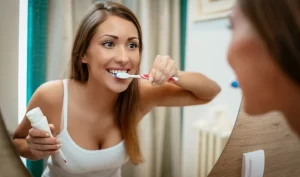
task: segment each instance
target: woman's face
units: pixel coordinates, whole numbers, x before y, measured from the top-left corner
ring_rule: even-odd
[[[242,13],[237,5],[233,9],[232,15],[230,19],[232,27],[232,37],[227,56],[228,60],[236,75],[240,86],[243,92],[244,110],[251,115],[260,114],[275,110],[280,110],[286,105],[284,105],[287,100],[287,96],[290,91],[287,85],[290,85],[290,81],[275,62],[262,40],[248,20]]]
[[[138,70],[140,60],[139,43],[138,33],[137,29],[133,23],[129,21],[116,16],[109,16],[97,29],[82,60],[83,63],[87,63],[89,72],[89,79],[95,80],[106,88],[114,92],[119,93],[125,91],[128,87],[132,80],[133,79],[120,79],[116,78],[113,74],[115,72],[126,72],[130,74],[136,74]]]

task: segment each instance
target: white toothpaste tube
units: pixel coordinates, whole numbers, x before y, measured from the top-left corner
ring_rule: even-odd
[[[31,122],[31,126],[34,128],[48,132],[51,137],[53,137],[53,136],[50,129],[47,119],[43,114],[39,107],[38,107],[29,111],[26,115],[30,122]],[[62,151],[60,149],[59,152],[65,163],[67,162],[65,157]]]

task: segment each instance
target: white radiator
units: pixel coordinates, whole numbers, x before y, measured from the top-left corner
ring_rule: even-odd
[[[227,115],[225,110],[220,108],[216,109],[211,110],[213,111],[213,121],[207,120],[202,120],[197,122],[196,127],[198,130],[198,165],[197,169],[198,173],[197,177],[207,177],[213,167],[217,161],[223,150],[229,138],[232,131],[233,126],[228,119]]]

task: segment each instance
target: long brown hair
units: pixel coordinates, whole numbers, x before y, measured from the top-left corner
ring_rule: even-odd
[[[238,3],[239,6],[244,15],[249,19],[253,26],[265,43],[273,57],[287,75],[298,84],[300,85],[300,0],[239,0]]]
[[[126,7],[120,4],[113,2],[95,2],[88,10],[80,23],[76,33],[75,39],[72,50],[71,59],[70,79],[73,79],[82,82],[86,82],[88,79],[88,69],[87,65],[81,62],[81,60],[85,53],[89,45],[92,38],[96,32],[97,27],[103,23],[107,18],[109,16],[117,16],[132,22],[136,26],[140,43],[139,48],[140,55],[142,52],[142,34],[140,25],[135,15]],[[139,119],[139,107],[138,107],[140,99],[139,96],[138,84],[137,80],[133,80],[130,84],[126,91],[122,92],[119,97],[116,103],[114,115],[117,120],[123,136],[127,153],[134,164],[138,164],[143,162],[143,158],[141,152],[139,144],[139,140],[137,132],[137,127]]]

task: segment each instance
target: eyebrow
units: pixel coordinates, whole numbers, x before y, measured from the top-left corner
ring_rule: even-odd
[[[105,37],[106,36],[111,37],[115,39],[118,39],[118,36],[106,34],[99,37],[100,38]],[[136,37],[129,37],[128,40],[132,40],[135,39],[140,40]]]

